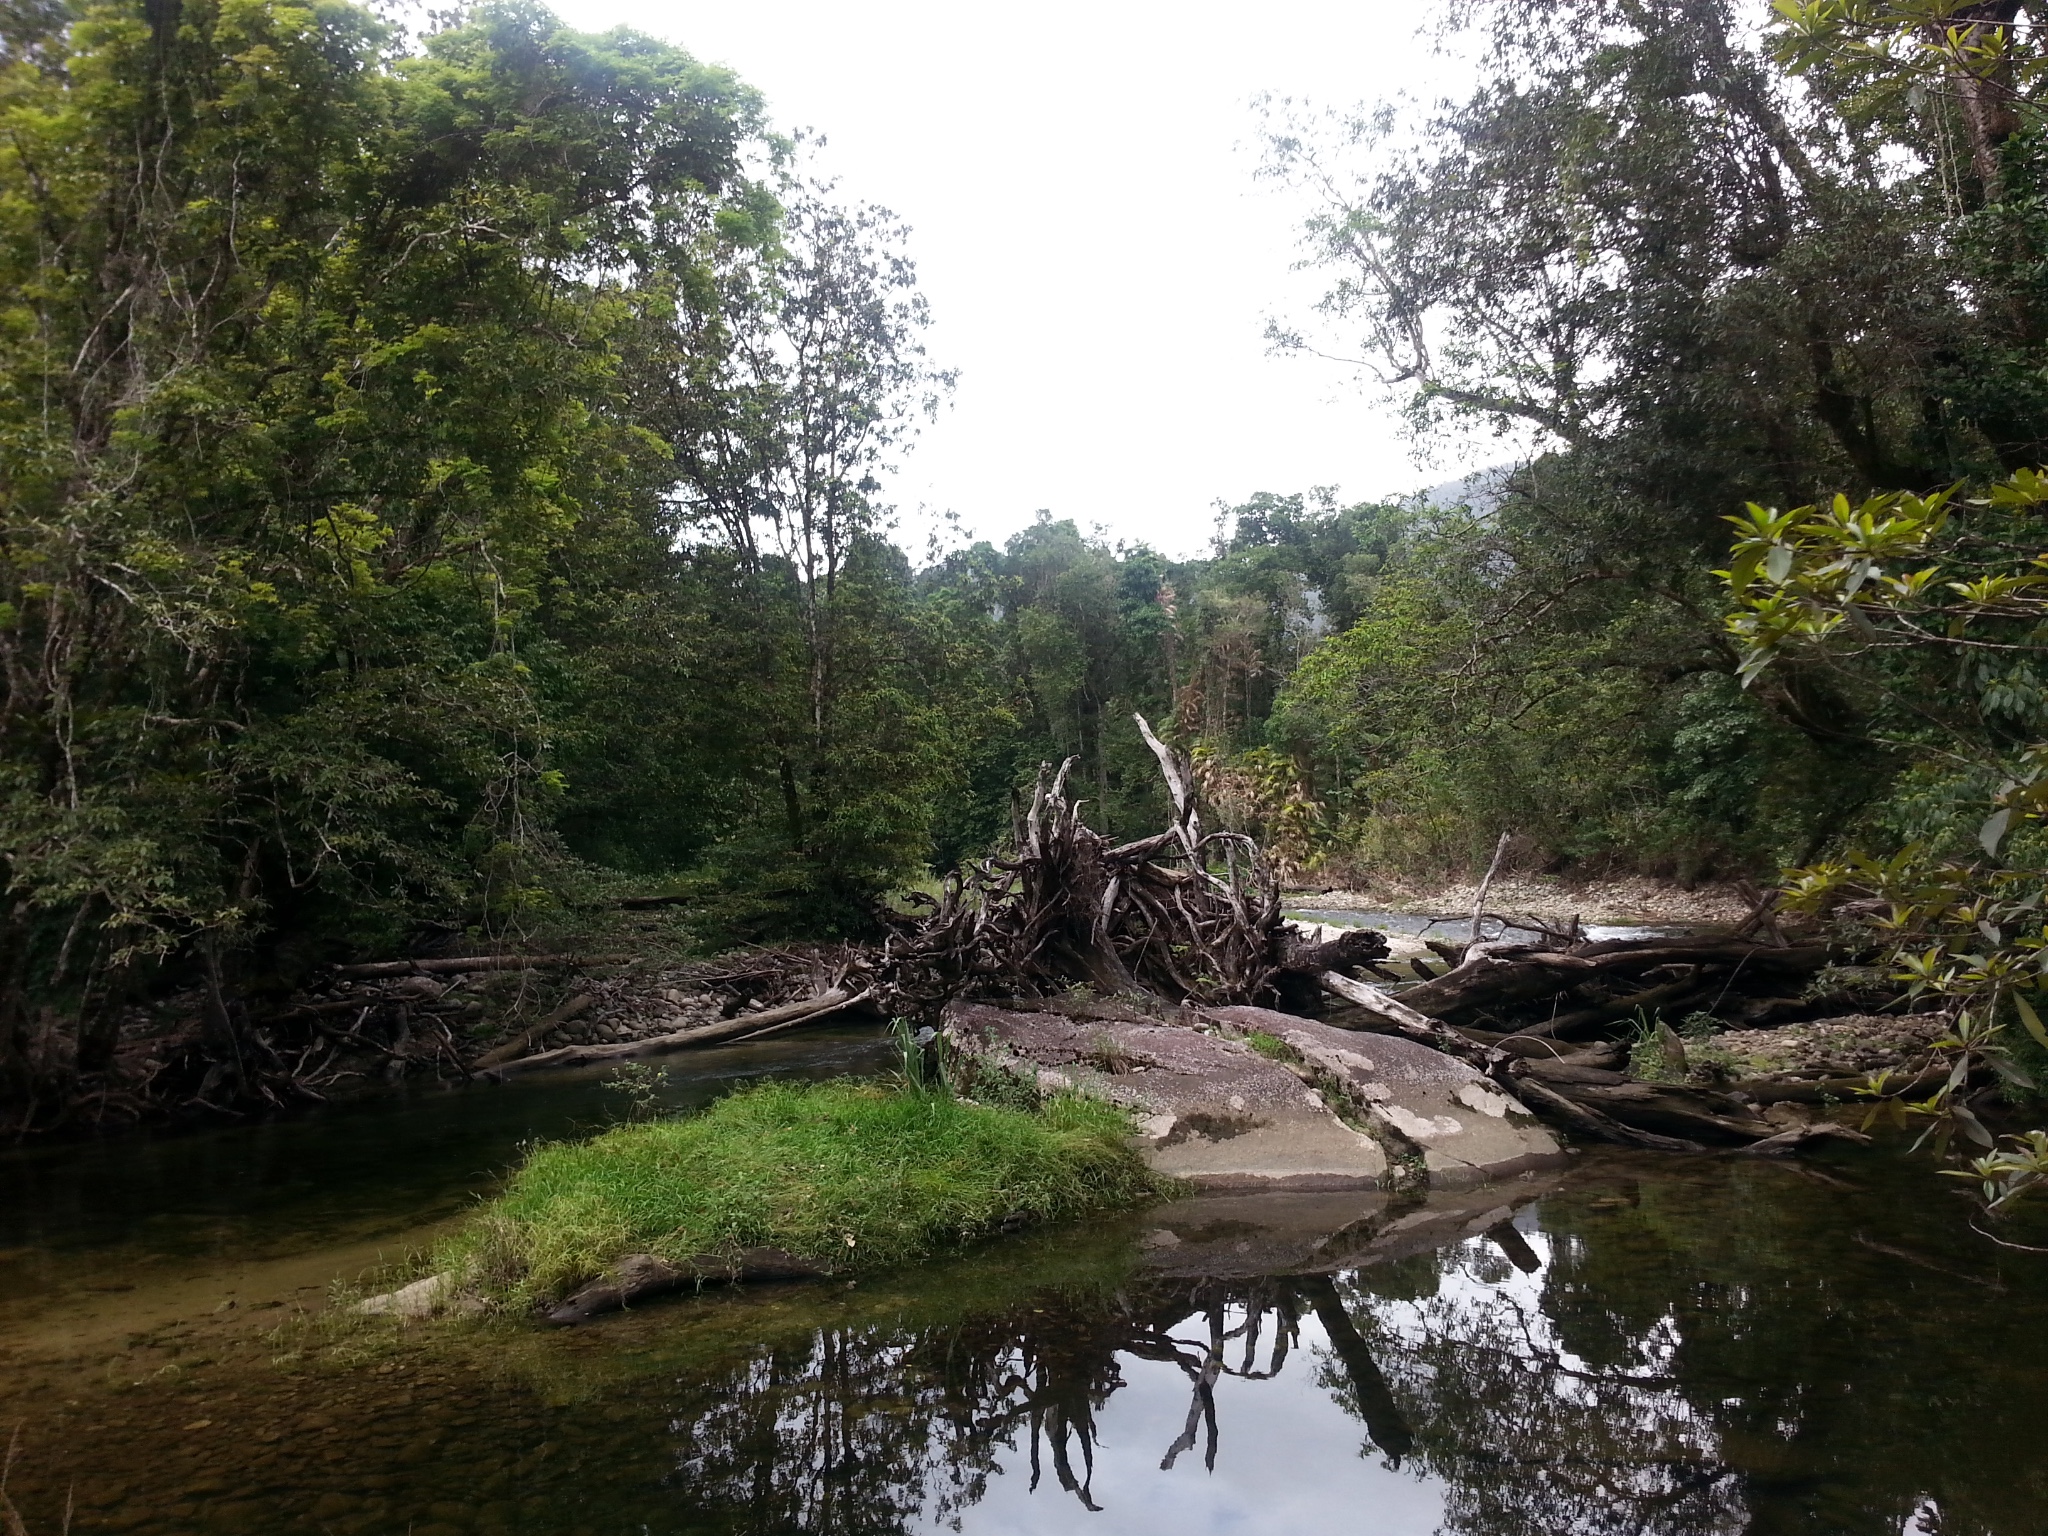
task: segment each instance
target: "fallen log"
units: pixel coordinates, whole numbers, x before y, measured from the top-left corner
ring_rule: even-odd
[[[1513,1036],[1525,1038],[1567,1038],[1631,1017],[1638,1009],[1649,1010],[1678,1005],[1698,997],[1702,1000],[1713,990],[1712,986],[1702,987],[1697,978],[1686,978],[1637,992],[1609,1002],[1554,1015],[1550,1019],[1513,1031]]]
[[[485,1054],[474,1063],[474,1071],[493,1068],[522,1055],[549,1032],[585,1012],[596,1001],[593,994],[585,992],[576,995],[512,1039],[502,1043]]]
[[[300,1005],[288,1011],[266,1016],[262,1022],[269,1024],[278,1024],[308,1021],[325,1015],[358,1011],[366,1007],[380,1006],[386,1003],[416,1000],[408,997],[372,993],[363,995]]]
[[[1333,938],[1313,944],[1297,938],[1283,949],[1280,960],[1283,970],[1314,974],[1356,966],[1368,966],[1388,956],[1389,946],[1384,935],[1372,929],[1356,928],[1341,931]]]
[[[568,1327],[648,1298],[698,1285],[753,1280],[791,1280],[816,1278],[829,1272],[822,1266],[773,1247],[749,1247],[727,1257],[708,1255],[673,1264],[649,1254],[626,1255],[617,1262],[612,1273],[585,1285],[545,1314],[546,1323]]]
[[[1734,1149],[1730,1155],[1743,1156],[1772,1156],[1787,1155],[1817,1140],[1832,1139],[1868,1144],[1871,1140],[1868,1135],[1829,1121],[1818,1121],[1792,1127],[1779,1133]]]
[[[1369,983],[1353,980],[1330,970],[1316,976],[1318,984],[1333,995],[1353,1004],[1395,1030],[1462,1059],[1472,1059],[1476,1048],[1441,1022],[1411,1008],[1401,999]]]
[[[1546,999],[1588,982],[1637,975],[1669,966],[1716,966],[1738,973],[1771,980],[1818,970],[1830,957],[1823,945],[1786,949],[1724,941],[1680,944],[1654,939],[1609,941],[1576,947],[1571,953],[1541,950],[1527,945],[1491,944],[1475,946],[1463,963],[1443,975],[1402,992],[1402,1001],[1417,1011],[1446,1021],[1519,1007]]]
[[[1740,1079],[1729,1086],[1755,1104],[1849,1102],[1861,1097],[1870,1084],[1867,1076],[1812,1079],[1782,1075],[1773,1077]],[[1909,1098],[1917,1094],[1932,1091],[1951,1076],[1952,1062],[1937,1062],[1925,1067],[1907,1082],[1886,1088],[1887,1097]]]
[[[1775,1135],[1782,1129],[1749,1113],[1746,1106],[1725,1096],[1679,1086],[1626,1080],[1616,1083],[1561,1082],[1553,1080],[1544,1085],[1553,1094],[1636,1129],[1694,1140],[1747,1142]],[[1523,1061],[1511,1075],[1517,1086],[1536,1080]]]
[[[1629,1081],[1627,1074],[1607,1066],[1581,1063],[1570,1058],[1545,1059],[1539,1058],[1524,1058],[1521,1074],[1552,1084],[1578,1084],[1613,1086]]]
[[[1612,1048],[1620,1053],[1619,1042],[1603,1042],[1590,1046],[1566,1043],[1549,1038],[1519,1034],[1495,1034],[1468,1026],[1457,1026],[1463,1034],[1481,1044],[1497,1049],[1506,1055],[1542,1060],[1581,1059],[1589,1057],[1591,1053]]]
[[[426,974],[446,974],[477,971],[519,970],[554,966],[579,967],[592,965],[625,963],[635,957],[628,955],[597,955],[555,954],[538,956],[502,955],[368,962],[333,967],[333,975],[350,978],[364,978]]]
[[[1598,973],[1599,966],[1584,957],[1534,950],[1530,946],[1494,943],[1471,946],[1461,964],[1404,992],[1403,1000],[1414,1010],[1443,1020],[1538,1001],[1556,995]]]
[[[871,1002],[872,992],[852,993],[841,987],[800,1002],[642,1039],[602,1045],[567,1046],[534,1055],[496,1061],[486,1058],[477,1063],[477,1070],[489,1069],[499,1078],[545,1068],[564,1067],[666,1053],[700,1045],[749,1041]]]
[[[1565,1124],[1601,1140],[1620,1145],[1670,1151],[1697,1152],[1707,1150],[1700,1142],[1637,1129],[1581,1103],[1534,1079],[1517,1076],[1511,1078],[1514,1092],[1532,1106],[1547,1109]]]

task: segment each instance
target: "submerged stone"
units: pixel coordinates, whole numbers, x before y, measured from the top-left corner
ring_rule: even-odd
[[[448,1273],[437,1273],[412,1282],[395,1290],[366,1298],[356,1304],[354,1311],[364,1316],[387,1316],[410,1320],[434,1317],[445,1311],[471,1312],[481,1309],[481,1303],[474,1298],[459,1294],[455,1275]]]

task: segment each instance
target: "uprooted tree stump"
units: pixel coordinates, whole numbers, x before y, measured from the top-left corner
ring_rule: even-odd
[[[1013,854],[988,859],[948,876],[938,897],[913,897],[926,915],[905,922],[886,940],[877,964],[880,1000],[895,1013],[927,1018],[952,999],[978,995],[1045,997],[1082,985],[1109,993],[1151,993],[1171,1000],[1218,1005],[1251,1003],[1272,997],[1280,972],[1337,958],[1301,952],[1282,922],[1279,885],[1259,844],[1241,833],[1203,830],[1188,764],[1138,715],[1137,724],[1162,769],[1172,802],[1172,825],[1158,834],[1116,845],[1086,825],[1067,787],[1077,760],[1042,766],[1030,805],[1016,819]],[[1347,949],[1355,959],[1377,958],[1364,952],[1376,939]]]

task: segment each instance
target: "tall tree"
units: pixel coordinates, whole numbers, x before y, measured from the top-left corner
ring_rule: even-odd
[[[927,363],[921,339],[929,314],[904,245],[908,231],[884,209],[839,203],[832,186],[784,169],[776,236],[762,260],[729,261],[686,319],[699,338],[682,356],[716,360],[712,370],[683,374],[675,436],[680,449],[684,516],[730,554],[756,632],[755,676],[781,798],[783,849],[814,874],[843,921],[884,880],[921,856],[928,831],[928,783],[941,772],[931,699],[914,681],[906,570],[884,540],[880,475],[889,456],[938,405],[953,378]]]
[[[1987,356],[2009,333],[1989,268],[1945,217],[1953,166],[1900,154],[1891,126],[1839,92],[1802,88],[1720,0],[1562,7],[1545,0],[1503,0],[1466,12],[1480,81],[1470,95],[1406,124],[1372,112],[1318,121],[1275,115],[1270,168],[1315,199],[1306,249],[1333,277],[1317,317],[1279,340],[1362,361],[1424,431],[1461,419],[1503,431],[1524,455],[1492,500],[1388,601],[1387,620],[1419,599],[1449,651],[1409,650],[1397,664],[1436,736],[1394,729],[1382,759],[1421,768],[1447,750],[1483,769],[1459,786],[1431,767],[1401,791],[1470,851],[1490,846],[1501,822],[1534,824],[1550,858],[1692,847],[1681,863],[1757,867],[1810,851],[1878,802],[1897,762],[1874,738],[1871,699],[1815,667],[1789,666],[1743,695],[1707,571],[1726,547],[1724,516],[1748,500],[1790,505],[1838,490],[1934,486],[2032,452],[2048,421],[2020,392],[1964,385],[1962,359]],[[1321,663],[1319,696],[1375,728],[1361,681],[1403,654],[1359,639],[1349,681]],[[1766,746],[1776,763],[1747,803],[1730,796]],[[1603,744],[1597,765],[1571,749],[1588,738]]]

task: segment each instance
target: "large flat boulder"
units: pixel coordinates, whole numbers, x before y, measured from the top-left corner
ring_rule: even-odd
[[[1086,1017],[957,1003],[946,1010],[947,1033],[973,1064],[1029,1077],[1042,1090],[1071,1089],[1123,1105],[1135,1114],[1147,1157],[1158,1170],[1210,1191],[1338,1191],[1428,1182],[1448,1186],[1474,1183],[1564,1161],[1559,1147],[1522,1108],[1475,1071],[1422,1045],[1396,1037],[1352,1034],[1265,1009],[1213,1009],[1172,1022],[1117,1008]],[[1256,1050],[1241,1037],[1254,1031],[1281,1041],[1280,1060]]]
[[[1339,1120],[1301,1076],[1240,1043],[1184,1025],[1129,1018],[1073,1018],[1050,1012],[1021,1012],[974,1004],[955,1004],[946,1011],[947,1030],[959,1049],[976,1058],[1030,1076],[1042,1090],[1074,1089],[1133,1110],[1148,1159],[1158,1170],[1206,1189],[1325,1191],[1374,1188],[1384,1184],[1389,1162],[1378,1141]]]
[[[1242,1030],[1276,1038],[1323,1080],[1339,1083],[1357,1107],[1386,1130],[1386,1140],[1397,1148],[1407,1143],[1420,1156],[1432,1187],[1452,1187],[1479,1183],[1565,1162],[1563,1149],[1526,1108],[1469,1065],[1404,1036],[1341,1030],[1292,1015],[1254,1007],[1224,1007],[1206,1012]]]

